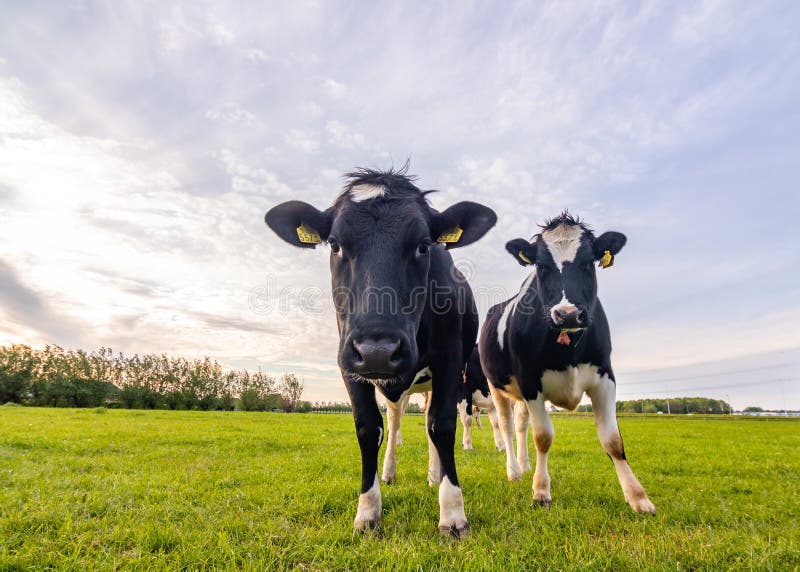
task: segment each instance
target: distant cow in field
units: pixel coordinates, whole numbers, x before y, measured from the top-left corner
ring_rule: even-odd
[[[432,396],[426,419],[434,481],[439,483],[440,531],[460,538],[469,532],[454,457],[457,394],[465,363],[477,339],[478,317],[472,292],[463,275],[457,270],[447,249],[469,245],[482,237],[497,222],[494,211],[474,202],[460,202],[441,212],[431,208],[425,195],[402,170],[384,172],[362,169],[348,175],[347,185],[331,207],[322,211],[304,202],[291,201],[276,206],[266,214],[266,223],[277,235],[294,246],[312,248],[323,241],[329,244],[333,294],[340,337],[338,361],[352,405],[362,462],[361,492],[354,524],[356,530],[373,529],[380,524],[382,503],[378,474],[378,454],[384,435],[383,422],[376,400],[376,388],[388,399],[390,420],[399,418],[399,402],[423,376],[429,376]]]
[[[479,423],[479,412],[480,408],[486,409],[492,428],[496,448],[501,451],[505,449],[498,423],[497,412],[491,397],[487,379],[482,370],[477,345],[473,351],[467,363],[464,375],[464,383],[460,385],[458,408],[463,428],[462,446],[466,450],[472,450],[473,446],[471,433],[473,418]]]
[[[545,401],[570,410],[577,408],[585,392],[591,399],[599,440],[612,460],[627,501],[635,512],[655,513],[655,508],[628,464],[616,419],[615,378],[610,361],[611,341],[609,328],[603,308],[597,296],[596,262],[606,269],[626,243],[626,237],[618,232],[608,232],[596,237],[586,224],[566,212],[544,224],[541,231],[529,241],[521,238],[509,241],[505,248],[522,266],[535,266],[516,296],[491,308],[482,329],[479,343],[482,366],[488,378],[499,417],[507,454],[507,475],[510,481],[521,479],[520,461],[527,461],[527,444],[523,448],[519,461],[512,453],[512,421],[511,404],[514,400],[523,401],[532,422],[537,455],[533,483],[533,497],[538,504],[549,505],[551,501],[547,456],[554,437],[553,426],[545,409]],[[527,416],[517,415],[517,432],[527,431]]]

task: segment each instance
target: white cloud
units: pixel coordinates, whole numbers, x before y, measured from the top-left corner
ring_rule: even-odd
[[[229,28],[227,24],[213,16],[208,16],[206,26],[207,35],[216,46],[227,46],[232,44],[236,37],[235,33]]]
[[[328,136],[328,142],[336,146],[349,150],[362,149],[367,146],[365,137],[340,121],[336,120],[328,120],[325,125]]]
[[[328,78],[323,81],[323,88],[327,95],[333,99],[342,99],[347,93],[347,86],[333,79]]]
[[[241,123],[249,126],[256,124],[256,116],[250,112],[233,103],[224,103],[206,111],[205,117],[213,121],[232,124]]]
[[[293,148],[306,153],[313,153],[319,149],[320,143],[318,136],[315,134],[296,129],[292,129],[284,137],[286,144]]]
[[[252,63],[257,63],[264,62],[268,60],[267,54],[263,50],[256,48],[249,48],[244,51],[244,56],[246,60]]]

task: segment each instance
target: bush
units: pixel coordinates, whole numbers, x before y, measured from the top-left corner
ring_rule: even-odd
[[[232,410],[238,407],[245,410],[271,410],[285,406],[289,411],[296,407],[302,395],[302,383],[292,374],[284,374],[281,394],[276,394],[276,379],[261,371],[251,372],[244,370],[224,371],[219,363],[208,358],[189,360],[156,354],[124,356],[104,347],[90,354],[81,350],[65,350],[57,346],[47,346],[41,351],[22,345],[0,346],[0,402],[28,403],[33,405],[63,407],[107,407],[139,409],[210,410]]]

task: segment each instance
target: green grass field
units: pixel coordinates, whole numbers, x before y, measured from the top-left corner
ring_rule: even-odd
[[[788,570],[800,568],[800,421],[768,419],[659,417],[623,417],[620,421],[630,462],[658,509],[657,517],[632,514],[624,500],[611,464],[598,443],[591,417],[555,416],[556,440],[549,459],[554,502],[551,510],[533,508],[529,472],[522,483],[507,483],[503,454],[494,451],[489,423],[474,431],[475,451],[457,451],[457,462],[473,536],[461,542],[441,538],[437,532],[438,506],[436,491],[426,485],[427,451],[421,416],[404,418],[404,443],[398,450],[398,483],[383,487],[384,510],[381,534],[364,536],[352,533],[360,468],[352,418],[348,415],[67,410],[4,407],[0,409],[0,569],[239,568],[250,569],[491,569],[731,569]]]

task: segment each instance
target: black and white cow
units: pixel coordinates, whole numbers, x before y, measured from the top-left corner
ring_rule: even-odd
[[[480,239],[497,222],[494,211],[474,202],[460,202],[441,212],[434,209],[404,170],[384,172],[362,169],[350,174],[344,189],[330,208],[323,211],[301,201],[290,201],[274,207],[266,215],[266,224],[284,240],[298,247],[313,247],[323,241],[329,244],[333,294],[340,337],[338,361],[353,409],[362,462],[361,492],[354,524],[357,530],[374,529],[381,520],[381,495],[378,477],[378,454],[383,438],[383,422],[376,400],[376,387],[390,403],[397,404],[423,374],[431,377],[432,398],[427,417],[427,431],[439,489],[440,516],[439,527],[443,533],[462,538],[469,530],[456,471],[454,454],[457,390],[466,360],[477,338],[478,316],[472,292],[463,275],[456,269],[447,248],[466,246]]]
[[[635,512],[655,513],[655,508],[628,464],[617,423],[615,402],[616,384],[610,360],[611,346],[609,326],[597,293],[595,262],[604,268],[610,266],[627,239],[619,232],[608,232],[596,237],[587,225],[565,212],[542,225],[542,231],[529,241],[520,238],[507,242],[506,249],[522,266],[535,266],[515,297],[491,308],[482,329],[479,344],[483,369],[489,379],[507,451],[507,475],[510,480],[519,480],[521,476],[520,462],[527,462],[527,444],[518,459],[511,453],[512,433],[511,404],[513,400],[524,401],[532,423],[537,455],[533,483],[533,498],[539,505],[551,504],[550,479],[547,468],[547,455],[554,436],[554,430],[545,408],[546,399],[560,407],[575,410],[585,393],[591,398],[599,439],[612,460],[627,501]],[[527,415],[517,415],[518,431],[527,429]]]
[[[482,370],[478,349],[476,345],[466,365],[464,376],[464,382],[459,389],[459,396],[458,409],[463,427],[462,445],[465,450],[472,450],[473,446],[471,433],[473,417],[480,427],[479,416],[480,408],[486,409],[492,428],[496,448],[500,451],[504,451],[504,445],[498,423],[497,412],[490,394],[489,384]]]

